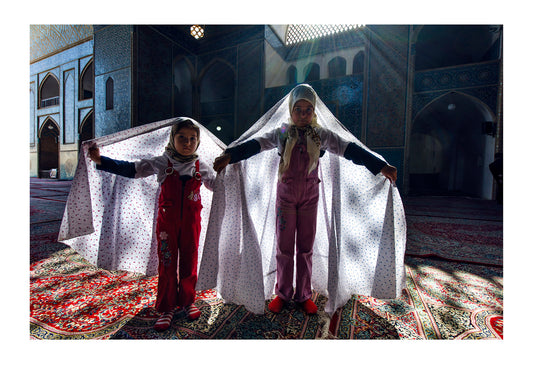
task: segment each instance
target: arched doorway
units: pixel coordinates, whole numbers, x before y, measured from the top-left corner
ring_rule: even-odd
[[[78,150],[81,150],[81,146],[84,141],[90,140],[94,138],[94,120],[93,111],[91,111],[84,119],[80,127],[79,133]]]
[[[235,96],[236,74],[235,70],[227,61],[216,59],[200,74],[199,93],[200,115],[201,124],[203,124],[221,140],[225,143],[228,144],[235,139]]]
[[[484,132],[484,127],[487,122],[494,122],[494,116],[487,106],[477,99],[462,93],[451,92],[440,97],[429,104],[417,115],[414,121],[410,138],[410,145],[408,166],[409,174],[409,194],[416,195],[462,195],[480,198],[492,199],[492,191],[493,181],[487,165],[494,160],[495,144],[494,137]]]
[[[55,122],[51,119],[47,119],[41,128],[39,135],[38,162],[39,160],[39,178],[59,178],[59,128]]]
[[[92,60],[84,69],[81,75],[80,81],[80,85],[79,98],[81,100],[89,99],[94,97],[94,65]]]
[[[184,57],[179,57],[174,61],[173,68],[173,105],[172,112],[173,116],[186,116],[193,117],[193,74],[192,76],[193,67],[189,60]]]

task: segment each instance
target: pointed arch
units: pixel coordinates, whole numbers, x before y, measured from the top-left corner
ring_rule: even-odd
[[[188,77],[184,81],[184,79],[175,75],[177,73],[173,70],[173,84],[180,89],[182,89],[184,85],[192,85],[194,78],[194,73],[195,69],[193,64],[187,56],[183,55],[178,55],[173,60],[173,67],[183,68],[186,73]],[[182,72],[181,69],[178,73]]]
[[[297,68],[293,65],[292,65],[288,67],[287,72],[287,84],[296,84],[297,82]]]
[[[112,77],[108,77],[105,84],[105,96],[106,110],[112,110],[114,107],[114,81]]]
[[[450,103],[460,101],[458,102],[468,101],[472,104],[477,111],[481,112],[484,116],[486,121],[495,121],[496,117],[490,107],[478,98],[462,91],[452,90],[441,95],[433,99],[423,106],[417,113],[413,118],[413,125],[417,118],[417,117],[427,111],[429,107],[435,106],[435,104],[443,101],[447,99],[451,101]]]
[[[59,161],[60,129],[58,125],[51,117],[47,117],[40,128],[38,133],[39,141],[38,153],[39,177],[44,178],[51,178],[49,177],[58,178],[59,176]]]
[[[488,169],[488,164],[493,161],[495,149],[495,139],[483,133],[483,125],[487,122],[494,122],[496,118],[488,106],[475,97],[461,92],[451,91],[440,96],[429,103],[414,117],[410,134],[407,168],[409,176],[409,193],[414,194],[421,194],[442,195],[459,194],[488,199],[492,199],[492,178]]]
[[[355,56],[353,60],[352,73],[355,74],[359,74],[364,73],[364,66],[365,54],[362,50],[355,55]]]
[[[204,124],[224,142],[228,144],[235,138],[235,124],[236,72],[233,66],[223,59],[216,58],[204,68],[199,76],[199,87],[198,85],[200,121]]]
[[[175,58],[172,65],[172,112],[173,116],[194,116],[193,112],[194,90],[194,67],[190,60],[186,56],[180,55]]]
[[[54,106],[59,104],[60,89],[59,80],[54,74],[49,72],[41,82],[39,86],[38,94],[39,96],[39,108],[43,108],[51,106]]]
[[[208,71],[212,69],[213,66],[220,64],[227,66],[232,72],[234,74],[236,74],[236,71],[234,67],[226,60],[219,57],[215,58],[211,61],[200,71],[199,76],[200,81],[205,76]]]
[[[41,135],[45,129],[45,127],[48,127],[48,129],[52,129],[48,126],[54,127],[53,128],[57,129],[57,135],[59,135],[60,131],[59,132],[60,129],[58,124],[51,116],[47,116],[45,120],[44,120],[39,128],[38,133],[38,138],[41,138]]]
[[[346,59],[340,56],[339,56],[332,58],[328,63],[328,75],[330,78],[341,77],[346,75]]]
[[[85,66],[80,75],[79,84],[79,100],[92,99],[94,96],[95,85],[94,80],[94,59],[91,59]]]
[[[215,58],[202,70],[199,76],[200,103],[209,102],[225,99],[234,98],[235,94],[235,84],[236,70],[230,63],[225,60],[219,58]]]
[[[80,151],[81,149],[81,144],[85,141],[89,140],[94,139],[95,135],[94,134],[94,110],[91,110],[84,118],[80,124],[78,131],[79,136],[78,139],[78,145]]]
[[[315,63],[310,63],[306,65],[304,69],[305,79],[304,81],[306,82],[319,80],[320,78],[320,68],[319,64]]]

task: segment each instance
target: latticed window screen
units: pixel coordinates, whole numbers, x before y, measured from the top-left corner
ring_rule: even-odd
[[[350,25],[338,24],[331,24],[299,25],[293,24],[288,27],[286,38],[286,45],[295,44],[304,41],[342,32],[352,29],[356,29],[362,26],[357,24]]]

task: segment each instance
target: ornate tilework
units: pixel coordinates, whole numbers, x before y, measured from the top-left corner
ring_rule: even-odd
[[[449,90],[457,88],[461,88],[478,86],[497,85],[499,76],[499,61],[491,62],[444,69],[439,69],[417,72],[414,79],[414,92],[421,92],[441,90]]]
[[[429,103],[435,99],[451,91],[459,91],[477,98],[488,106],[494,114],[498,114],[498,96],[499,74],[500,67],[498,61],[442,69],[428,70],[415,73],[414,84],[413,107],[413,118]]]
[[[30,25],[30,61],[34,61],[47,56],[53,54],[70,47],[80,42],[91,38],[93,34],[93,25]]]

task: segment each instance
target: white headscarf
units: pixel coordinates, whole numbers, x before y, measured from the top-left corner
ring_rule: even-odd
[[[317,122],[316,114],[314,112],[311,124],[304,128],[307,147],[307,152],[309,155],[309,161],[308,174],[317,167],[320,154],[320,138],[316,130],[320,126]],[[289,167],[293,149],[298,140],[298,136],[297,127],[293,124],[291,116],[289,116],[289,129],[283,134],[288,136],[284,142],[284,146],[278,172],[279,179]],[[289,94],[289,115],[293,112],[294,105],[300,100],[304,100],[310,103],[313,107],[313,112],[316,105],[317,94],[312,87],[306,84],[301,84],[294,88]]]
[[[293,108],[296,102],[300,100],[304,100],[308,102],[315,108],[316,106],[316,102],[317,94],[311,86],[307,84],[301,84],[293,88],[289,94],[289,110],[292,115]]]

